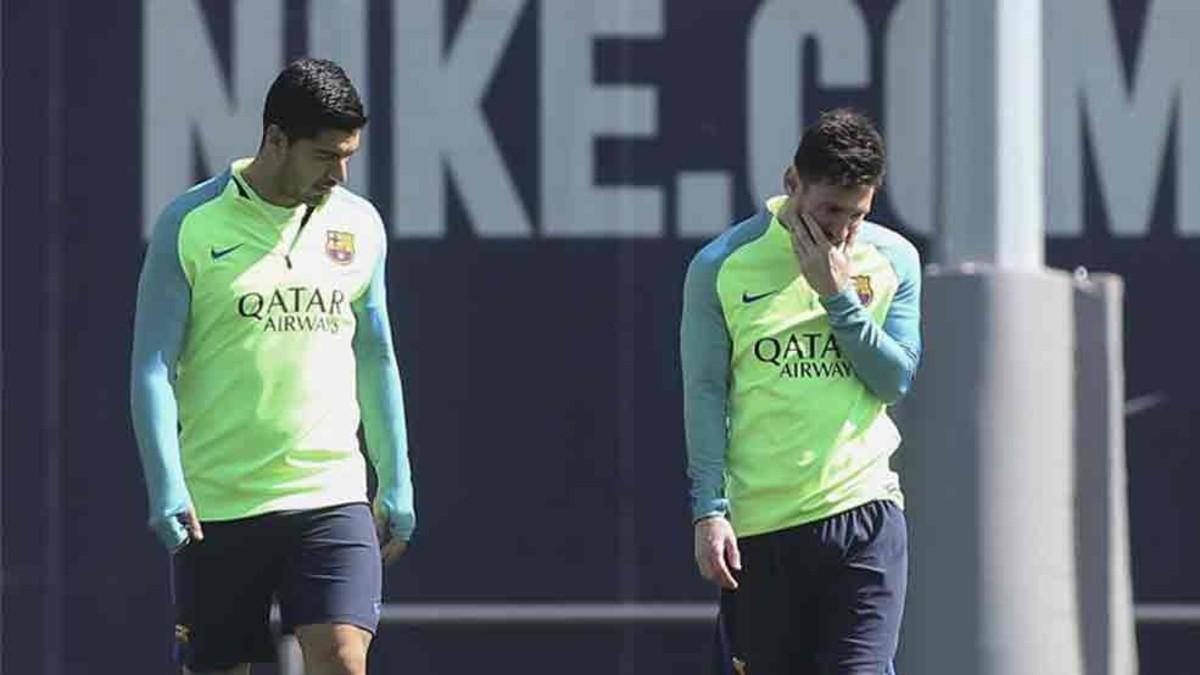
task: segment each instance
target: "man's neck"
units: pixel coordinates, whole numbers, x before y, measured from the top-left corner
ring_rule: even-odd
[[[241,174],[255,194],[268,203],[285,208],[294,208],[300,205],[300,201],[285,197],[277,187],[278,182],[275,176],[264,164],[257,155],[241,172]]]

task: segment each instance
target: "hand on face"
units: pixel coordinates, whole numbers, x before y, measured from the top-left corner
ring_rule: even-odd
[[[793,250],[799,263],[801,271],[809,285],[823,298],[835,295],[848,285],[850,277],[850,266],[846,251],[851,245],[857,228],[848,229],[845,242],[835,246],[814,218],[802,210],[798,192],[794,192],[781,207],[777,216],[790,233]]]

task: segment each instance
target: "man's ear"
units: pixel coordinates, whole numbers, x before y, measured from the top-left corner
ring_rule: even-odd
[[[794,166],[789,166],[785,172],[783,179],[783,185],[786,193],[789,197],[794,195],[800,190],[801,184],[801,180]]]
[[[289,141],[285,132],[277,124],[269,124],[264,131],[265,145],[269,147],[274,151],[278,153],[283,153],[287,149]]]

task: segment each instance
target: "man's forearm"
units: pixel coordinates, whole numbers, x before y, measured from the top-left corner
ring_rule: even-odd
[[[831,328],[837,339],[838,348],[843,351],[853,367],[856,374],[878,398],[889,404],[896,402],[907,392],[916,370],[919,357],[916,345],[903,338],[897,339],[877,325],[852,290],[847,289],[833,296],[820,299],[827,311]]]
[[[150,525],[168,548],[175,548],[185,541],[185,533],[174,517],[191,507],[183,473],[177,429],[178,414],[175,397],[165,371],[165,367],[156,368],[149,364],[136,364],[131,381],[131,413],[148,495]]]
[[[386,318],[376,313],[365,312],[360,318],[359,334],[356,338],[355,350],[357,359],[358,397],[366,437],[368,454],[377,473],[379,501],[388,514],[393,536],[409,539],[415,527],[411,478],[407,447],[407,435],[402,386],[390,339],[382,332],[387,330]]]
[[[693,521],[712,515],[722,515],[728,512],[728,503],[723,494],[726,437],[724,396],[700,391],[694,385],[685,387],[685,428],[688,464],[687,471],[691,484],[690,498]]]

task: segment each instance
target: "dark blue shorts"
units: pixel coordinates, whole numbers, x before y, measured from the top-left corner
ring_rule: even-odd
[[[823,520],[780,531],[738,539],[743,569],[738,575],[739,590],[722,598],[722,623],[729,628],[727,647],[732,654],[745,662],[748,675],[834,674],[839,675],[883,675],[892,673],[904,603],[907,578],[907,526],[902,510],[890,501],[876,501]]]
[[[312,510],[272,513],[233,521],[203,522],[204,540],[190,543],[173,556],[177,643],[182,662],[193,671],[223,670],[240,663],[276,661],[275,641],[270,629],[271,600],[278,600],[284,632],[306,624],[348,623],[374,632],[378,624],[381,598],[381,558],[371,510],[364,502]]]

